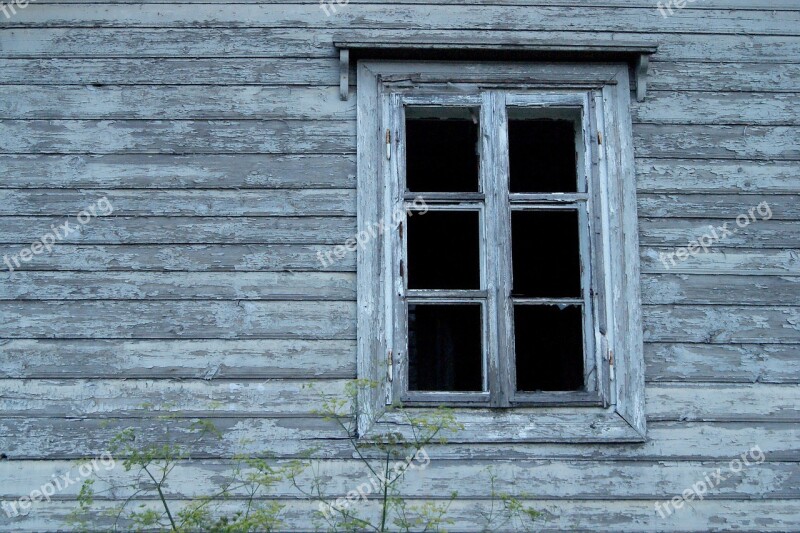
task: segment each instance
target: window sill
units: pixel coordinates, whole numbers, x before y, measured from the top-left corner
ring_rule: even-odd
[[[613,408],[536,408],[523,407],[514,409],[456,408],[452,411],[457,422],[464,426],[464,430],[444,435],[449,443],[639,443],[647,441],[644,434],[632,426]],[[410,440],[412,433],[406,417],[396,409],[388,408],[380,419],[359,438],[368,439],[387,433],[399,433]],[[435,409],[414,407],[414,415],[435,417]]]

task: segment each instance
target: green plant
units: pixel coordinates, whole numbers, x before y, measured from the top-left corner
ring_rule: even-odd
[[[426,468],[431,461],[425,447],[447,443],[447,435],[464,429],[453,412],[446,408],[415,410],[392,406],[404,419],[398,431],[377,432],[369,437],[357,434],[356,420],[358,391],[363,387],[376,387],[371,381],[357,380],[347,384],[345,397],[321,397],[321,409],[314,412],[326,420],[335,422],[344,432],[356,458],[364,468],[363,482],[343,499],[326,495],[322,461],[313,459],[314,450],[307,451],[303,459],[279,463],[243,454],[234,455],[232,473],[223,477],[214,493],[197,497],[177,510],[167,495],[167,483],[176,466],[192,459],[191,450],[207,437],[222,439],[222,434],[211,421],[182,419],[175,415],[159,417],[167,429],[164,443],[144,442],[131,427],[118,432],[111,441],[109,449],[112,456],[121,459],[129,480],[91,478],[84,481],[78,497],[78,508],[70,515],[69,522],[73,529],[88,529],[97,497],[110,494],[112,500],[120,489],[128,494],[122,503],[105,511],[113,520],[113,529],[170,531],[176,533],[207,531],[223,533],[271,532],[284,529],[283,505],[269,499],[269,490],[279,483],[288,480],[306,500],[320,505],[312,517],[316,528],[330,531],[419,532],[445,531],[455,520],[447,515],[458,494],[454,491],[436,502],[410,503],[400,489],[407,471]],[[529,531],[540,513],[525,505],[515,496],[496,490],[497,474],[489,469],[491,489],[489,507],[476,509],[484,531]],[[351,504],[359,500],[377,504],[377,513],[365,516],[363,510]],[[243,493],[246,500],[233,512],[223,509],[223,502],[241,503]],[[310,487],[306,488],[303,473],[311,471]],[[104,490],[96,490],[96,480],[103,480]],[[173,437],[178,427],[181,431],[180,440]]]
[[[262,498],[270,487],[290,476],[295,476],[303,467],[297,460],[278,466],[272,466],[264,459],[240,455],[234,456],[234,468],[213,494],[198,497],[179,510],[174,509],[165,492],[169,476],[180,463],[191,459],[190,448],[203,437],[221,438],[221,434],[211,421],[191,420],[186,433],[194,437],[186,444],[178,444],[170,437],[182,421],[174,416],[160,417],[168,429],[166,443],[142,443],[133,429],[125,429],[116,434],[110,444],[109,450],[112,456],[122,458],[124,470],[132,475],[129,482],[123,483],[115,479],[104,480],[107,488],[97,493],[94,479],[85,479],[78,497],[79,508],[69,517],[70,524],[79,529],[88,529],[89,517],[97,496],[108,493],[113,496],[118,490],[126,490],[130,493],[122,503],[104,512],[112,517],[115,532],[124,524],[124,529],[169,531],[177,533],[203,531],[226,533],[269,532],[282,528],[283,523],[280,517],[283,506],[275,502],[263,502]],[[244,506],[229,516],[220,512],[222,503],[241,493],[246,495]],[[147,504],[155,498],[156,506]]]
[[[326,495],[319,464],[311,463],[313,476],[310,489],[304,488],[297,477],[292,477],[292,483],[305,497],[320,504],[316,514],[317,524],[331,531],[372,531],[381,533],[389,531],[414,532],[444,531],[455,522],[447,513],[458,494],[454,490],[441,502],[429,502],[411,505],[401,492],[400,487],[407,471],[414,468],[414,464],[422,454],[427,462],[416,466],[424,468],[431,462],[425,447],[431,444],[445,444],[447,435],[464,429],[451,410],[442,407],[432,410],[409,410],[396,405],[392,408],[403,415],[405,431],[379,432],[368,437],[357,434],[357,400],[359,389],[363,387],[375,388],[376,384],[366,380],[356,380],[347,385],[345,398],[321,398],[322,408],[316,412],[325,419],[336,422],[346,435],[356,457],[365,469],[364,478],[369,481],[348,492],[345,498],[332,498]],[[515,497],[494,491],[495,477],[492,477],[491,508],[479,514],[486,522],[487,530],[507,531],[508,526],[525,526],[525,519],[534,520],[540,514],[519,502]],[[359,501],[376,501],[378,509],[377,517],[368,518],[352,504]],[[375,425],[381,418],[370,421]]]

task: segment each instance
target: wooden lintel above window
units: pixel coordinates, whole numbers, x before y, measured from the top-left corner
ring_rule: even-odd
[[[363,59],[441,60],[500,61],[552,61],[575,62],[601,62],[624,61],[630,65],[634,75],[637,100],[644,101],[650,56],[657,52],[658,46],[651,42],[623,41],[529,41],[517,40],[495,41],[436,41],[406,40],[389,42],[378,39],[344,38],[334,38],[334,45],[340,52],[340,90],[343,101],[349,98],[350,63]]]

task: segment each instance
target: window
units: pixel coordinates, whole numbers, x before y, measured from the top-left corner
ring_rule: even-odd
[[[385,233],[359,256],[359,376],[380,383],[376,390],[363,392],[359,399],[365,421],[381,410],[391,424],[393,403],[420,410],[448,404],[468,425],[466,440],[553,441],[641,441],[644,433],[641,325],[638,286],[638,247],[627,65],[516,65],[513,71],[526,73],[517,79],[498,63],[471,63],[469,70],[452,63],[359,62],[359,230],[374,222],[384,223]],[[372,429],[360,420],[362,434]]]

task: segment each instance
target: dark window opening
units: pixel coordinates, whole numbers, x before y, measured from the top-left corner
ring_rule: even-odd
[[[577,306],[539,305],[514,305],[516,367],[516,390],[525,392],[546,391],[575,391],[584,389],[584,381],[582,307]]]
[[[512,212],[513,296],[533,298],[581,298],[581,276],[579,223],[577,211],[535,210]]]
[[[482,321],[480,304],[456,305],[432,305],[408,304],[408,382],[410,391],[481,392],[483,387],[482,356]]]
[[[575,123],[569,120],[535,119],[514,119],[510,109],[509,134],[510,192],[515,193],[577,193],[577,164]]]
[[[480,289],[480,246],[479,213],[475,211],[428,211],[425,215],[412,211],[407,223],[408,289],[428,289],[473,290]]]
[[[477,111],[466,108],[408,108],[406,115],[406,189],[412,192],[479,192],[479,160],[477,147],[479,127],[476,119]]]

